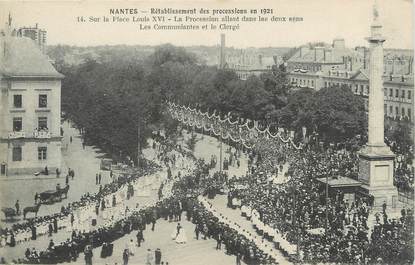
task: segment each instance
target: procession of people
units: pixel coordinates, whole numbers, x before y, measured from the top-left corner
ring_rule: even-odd
[[[339,190],[328,198],[315,179],[327,176],[338,175],[357,178],[357,155],[343,146],[322,146],[319,142],[311,140],[300,147],[291,141],[282,141],[285,134],[281,132],[280,139],[255,136],[244,144],[229,142],[230,147],[226,147],[221,172],[215,170],[218,160],[213,154],[208,162],[197,158],[194,153],[157,131],[149,142],[156,155],[146,160],[143,167],[134,172],[125,167],[123,172],[114,177],[112,182],[102,186],[100,174],[95,175],[96,185],[101,185],[97,194],[86,194],[57,213],[31,219],[24,223],[15,224],[12,229],[4,229],[0,244],[9,247],[28,240],[35,240],[40,236],[52,235],[64,229],[71,234],[65,242],[50,242],[47,249],[27,249],[24,256],[13,263],[55,263],[76,261],[83,252],[86,264],[94,264],[93,249],[102,246],[100,258],[111,257],[117,240],[133,232],[136,239],[128,241],[122,253],[122,263],[127,265],[145,240],[143,230],[157,230],[159,218],[176,223],[170,237],[178,245],[188,245],[190,232],[194,232],[196,240],[215,239],[217,251],[224,249],[227,254],[235,256],[236,264],[274,264],[279,262],[275,251],[279,251],[292,261],[310,263],[327,262],[360,264],[409,262],[414,259],[407,241],[413,234],[413,212],[412,208],[402,209],[399,218],[391,218],[385,205],[381,212],[374,208],[370,197],[362,197],[350,202]],[[228,196],[227,206],[241,210],[242,218],[249,220],[257,234],[253,235],[215,213],[208,200],[214,198],[218,193]],[[147,196],[154,191],[159,199],[151,203],[129,207],[124,203],[135,196]],[[247,157],[247,172],[241,176],[228,176],[231,167],[239,169],[242,157]],[[162,263],[161,251],[148,249],[146,264]],[[411,175],[406,160],[401,160],[395,169]],[[181,223],[183,217],[194,224],[194,231],[185,231]],[[161,178],[160,171],[164,167],[167,176]],[[296,254],[286,248],[297,248]],[[20,208],[18,200],[15,207]]]

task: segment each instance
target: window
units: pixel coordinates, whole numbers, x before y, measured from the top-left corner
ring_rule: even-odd
[[[369,94],[370,90],[368,84],[366,87],[367,94]]]
[[[38,120],[38,130],[46,130],[48,129],[47,122],[47,117],[39,117]]]
[[[399,96],[399,89],[396,89],[395,92],[395,97],[398,98]]]
[[[407,112],[408,111],[407,113],[409,114],[407,115],[410,121],[411,121],[411,108],[408,108]]]
[[[392,117],[393,115],[393,108],[391,105],[389,108],[389,112]]]
[[[20,117],[16,117],[14,118],[13,119],[13,131],[16,132],[22,131],[22,118]]]
[[[402,108],[402,112],[401,115],[404,116],[405,116],[405,108]]]
[[[13,147],[12,152],[12,160],[15,161],[22,161],[22,147],[18,146],[19,147]]]
[[[388,89],[384,88],[384,97],[387,97],[387,90]]]
[[[358,93],[358,85],[355,85],[355,93]]]
[[[393,97],[393,90],[391,87],[389,90],[389,97]]]
[[[411,91],[408,90],[407,97],[409,99],[411,99]]]
[[[402,90],[401,98],[405,98],[405,90]]]
[[[311,86],[314,87],[314,81],[312,79],[311,84]]]
[[[397,107],[395,107],[395,115],[398,116],[399,116],[399,108]]]
[[[47,147],[38,147],[38,160],[46,160],[47,158]]]
[[[47,95],[45,94],[40,94],[39,96],[39,100],[38,104],[39,108],[46,108],[47,106]]]
[[[13,102],[14,108],[22,108],[22,95],[14,95],[13,98]]]
[[[387,115],[387,104],[384,104],[384,114]]]

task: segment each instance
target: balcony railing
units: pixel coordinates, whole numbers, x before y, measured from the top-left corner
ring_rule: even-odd
[[[35,130],[33,133],[33,137],[36,138],[42,139],[46,139],[51,137],[50,134],[50,132],[46,130]]]
[[[9,136],[9,139],[14,139],[25,138],[25,132],[21,131],[12,131],[14,132],[10,132],[8,136]]]

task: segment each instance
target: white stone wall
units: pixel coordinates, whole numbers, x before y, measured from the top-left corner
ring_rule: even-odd
[[[7,163],[7,175],[20,174],[33,174],[47,166],[52,174],[56,169],[61,167],[61,143],[60,139],[61,101],[61,80],[14,80],[10,81],[0,80],[0,88],[2,88],[0,98],[0,164]],[[33,133],[38,127],[38,117],[47,117],[47,126],[51,137],[47,139],[41,139],[35,138]],[[25,134],[25,139],[9,139],[9,133],[13,131],[13,117],[22,117],[22,130]],[[14,146],[22,146],[22,161],[12,161],[13,156],[12,151]],[[43,146],[47,147],[47,160],[38,160],[38,146]],[[46,108],[39,108],[39,94],[47,94],[47,104]],[[22,108],[14,108],[14,95],[22,95]]]
[[[19,174],[33,174],[36,172],[43,170],[46,165],[51,173],[55,173],[55,168],[61,168],[61,144],[60,140],[47,141],[43,140],[37,141],[12,140],[9,148],[7,153],[9,158],[8,163],[8,175]],[[22,161],[12,161],[12,154],[13,146],[22,146]],[[47,146],[47,160],[38,160],[38,147],[40,147]]]
[[[8,99],[10,108],[9,111],[8,124],[7,129],[12,132],[13,118],[16,117],[22,117],[23,123],[23,131],[27,134],[32,134],[34,130],[38,127],[38,117],[48,117],[48,128],[52,137],[56,137],[60,136],[60,114],[61,110],[60,108],[61,100],[60,96],[61,92],[60,89],[61,84],[60,80],[44,81],[25,81],[15,81],[11,82]],[[13,97],[17,94],[22,94],[22,109],[14,109],[13,102]],[[47,108],[38,108],[38,98],[40,94],[47,94]]]

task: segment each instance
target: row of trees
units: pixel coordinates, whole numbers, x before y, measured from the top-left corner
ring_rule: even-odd
[[[106,60],[99,61],[87,60],[82,64],[74,66],[59,64],[57,69],[66,76],[62,86],[62,109],[78,126],[84,129],[88,141],[99,146],[109,153],[116,154],[120,151],[135,158],[139,131],[142,144],[152,128],[164,122],[162,113],[164,100],[169,100],[185,105],[196,106],[206,111],[216,110],[224,115],[228,113],[251,119],[260,120],[300,132],[303,126],[318,133],[324,138],[331,141],[342,141],[352,138],[357,134],[364,134],[366,121],[363,102],[360,98],[355,96],[347,87],[336,87],[324,89],[317,92],[306,88],[295,90],[290,87],[284,66],[275,67],[270,71],[259,76],[251,76],[246,80],[240,80],[234,71],[200,64],[196,57],[182,49],[166,44],[155,49],[154,53],[143,60],[119,60],[115,54],[113,60],[107,59],[110,55],[106,53]]]

